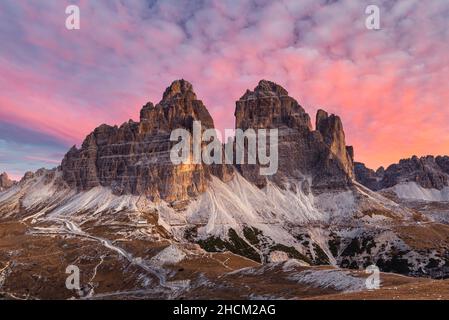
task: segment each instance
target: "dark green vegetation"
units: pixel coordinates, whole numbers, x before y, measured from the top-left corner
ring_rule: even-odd
[[[328,256],[326,254],[320,246],[315,243],[313,243],[313,247],[315,252],[315,258],[313,262],[317,265],[329,265],[330,263]]]
[[[211,252],[219,252],[223,251],[228,250],[234,253],[248,258],[255,261],[260,262],[262,261],[260,254],[249,244],[238,235],[235,230],[231,228],[228,232],[229,241],[224,241],[217,237],[210,237],[204,240],[199,240],[198,243],[204,250]]]
[[[299,235],[303,239],[302,244],[306,249],[306,254],[303,254],[294,247],[276,243],[269,238],[263,235],[262,231],[254,227],[244,226],[243,233],[244,238],[240,237],[234,229],[229,229],[228,234],[228,240],[224,240],[214,236],[206,239],[198,240],[197,243],[205,250],[209,252],[219,252],[228,250],[236,254],[241,255],[257,262],[268,262],[270,253],[276,251],[284,252],[291,258],[301,260],[312,265],[329,265],[330,263],[328,256],[320,246],[314,243],[310,246],[311,240],[308,234]],[[185,230],[185,238],[189,239],[197,235],[195,227]],[[315,254],[310,253],[312,247]]]
[[[249,227],[245,226],[243,230],[244,237],[253,245],[256,246],[260,244],[260,241],[259,236],[263,236],[263,232],[258,229],[254,227]]]
[[[341,242],[341,238],[337,235],[335,233],[331,233],[330,235],[330,239],[328,241],[329,251],[330,249],[331,253],[335,258],[338,257],[340,249]]]
[[[296,259],[301,260],[310,264],[314,264],[313,263],[309,258],[297,251],[294,247],[290,247],[280,244],[276,244],[270,248],[270,252],[275,251],[280,251],[284,252],[288,254],[289,258],[293,258]]]

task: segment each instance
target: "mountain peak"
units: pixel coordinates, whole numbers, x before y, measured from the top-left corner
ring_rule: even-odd
[[[281,86],[274,82],[267,80],[262,79],[264,80],[260,80],[257,86],[253,91],[258,92],[273,93],[279,96],[280,95],[288,95],[288,91]]]
[[[10,187],[14,184],[14,181],[11,180],[6,172],[4,172],[0,174],[0,191],[2,191]]]
[[[166,89],[163,95],[163,99],[162,101],[168,100],[178,96],[183,96],[190,95],[191,100],[196,100],[196,95],[193,90],[193,87],[191,83],[183,79],[179,79],[172,82],[170,86]]]
[[[193,121],[200,121],[202,129],[206,130],[214,127],[213,119],[201,100],[197,99],[192,86],[189,82],[182,79],[173,82],[164,92],[162,101],[155,105],[149,101],[140,111],[140,122],[129,121],[120,126],[101,125],[88,135],[82,145],[81,149],[71,149],[64,158],[61,166],[64,180],[70,187],[80,190],[87,190],[99,186],[109,186],[116,195],[124,194],[145,195],[154,200],[160,199],[168,201],[185,200],[204,192],[212,169],[203,165],[181,166],[175,165],[170,158],[173,141],[170,140],[171,132],[176,129],[184,129],[193,131]]]
[[[330,135],[340,134],[344,135],[342,122],[339,116],[333,114],[329,115],[325,110],[319,109],[316,115],[316,130],[320,131],[320,132],[325,138]]]
[[[9,179],[9,177],[7,173],[5,172],[4,172],[0,174],[0,178],[1,180],[6,179],[4,180]]]
[[[288,96],[288,91],[281,86],[272,81],[261,79],[253,91],[247,90],[244,95],[239,100],[256,99],[262,97],[277,97]]]

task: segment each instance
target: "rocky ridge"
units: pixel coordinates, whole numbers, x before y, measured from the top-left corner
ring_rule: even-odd
[[[423,188],[428,189],[434,189],[441,190],[445,187],[449,186],[449,156],[428,156],[420,157],[414,156],[410,158],[400,160],[399,163],[391,165],[385,169],[381,167],[376,171],[366,168],[364,164],[360,163],[356,163],[355,168],[356,180],[371,189],[375,191],[392,187],[402,183],[414,182]]]
[[[140,113],[140,122],[129,121],[119,127],[103,124],[86,137],[80,149],[74,147],[65,155],[61,166],[64,179],[70,187],[85,190],[98,186],[108,186],[117,194],[144,194],[152,200],[181,201],[194,197],[205,191],[211,175],[216,175],[226,182],[232,177],[233,167],[228,165],[219,165],[189,164],[175,165],[171,163],[169,155],[174,143],[169,138],[172,130],[182,128],[192,131],[193,121],[201,121],[202,130],[214,128],[213,120],[202,102],[198,100],[191,84],[184,80],[176,80],[166,90],[161,101],[155,106],[150,102],[143,107]],[[343,128],[340,118],[320,110],[317,115],[316,124],[317,130],[313,130],[309,116],[299,104],[281,86],[263,79],[253,91],[247,91],[236,104],[236,128],[245,129],[279,129],[279,172],[270,178],[280,184],[289,178],[312,176],[311,185],[315,188],[336,188],[350,186],[353,175],[353,152],[351,147],[346,147]],[[242,175],[260,187],[265,187],[267,178],[259,175],[260,165],[237,165]]]
[[[278,129],[279,139],[278,143],[279,163],[279,171],[273,176],[267,178],[259,175],[259,164],[253,165],[244,164],[237,167],[245,178],[261,187],[266,186],[267,179],[271,179],[281,184],[290,178],[301,179],[311,176],[311,187],[316,190],[322,188],[332,189],[350,186],[353,175],[353,149],[345,145],[345,137],[340,117],[333,115],[329,115],[323,110],[318,111],[316,118],[316,130],[313,130],[310,117],[294,98],[289,96],[287,90],[272,82],[263,79],[253,91],[247,91],[236,103],[235,115],[236,119],[236,127],[243,130],[252,129]]]
[[[170,151],[176,142],[170,141],[170,135],[173,129],[183,128],[193,132],[193,121],[201,121],[202,130],[214,128],[214,123],[208,111],[201,100],[197,99],[191,84],[184,80],[176,80],[166,90],[161,101],[155,105],[150,102],[143,107],[140,113],[140,122],[130,121],[118,127],[103,124],[87,136],[79,150],[75,146],[65,155],[61,166],[64,179],[69,186],[82,190],[88,190],[97,186],[106,186],[111,187],[115,194],[144,194],[152,200],[162,199],[168,201],[182,201],[198,195],[205,191],[207,182],[212,172],[225,178],[224,168],[217,168],[199,164],[189,164],[173,165],[170,159]]]

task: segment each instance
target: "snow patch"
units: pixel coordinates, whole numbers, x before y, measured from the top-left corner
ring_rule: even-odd
[[[408,183],[403,183],[393,186],[390,190],[394,191],[399,198],[406,199],[420,200],[429,201],[449,201],[449,187],[445,187],[441,190],[435,189],[428,189],[421,186],[414,182],[406,182]]]
[[[287,261],[289,258],[287,253],[282,251],[273,251],[270,253],[269,260],[269,261],[273,263]]]
[[[42,176],[37,178],[37,179],[33,181],[33,185],[29,187],[25,195],[22,200],[23,207],[29,208],[40,205],[40,204],[48,202],[51,198],[57,191],[57,190],[53,183],[46,183],[44,178],[46,177]]]
[[[327,216],[323,212],[316,209],[314,205],[314,199],[311,193],[307,195],[300,191],[296,192],[292,190],[301,190],[301,182],[296,181],[296,188],[283,190],[270,181],[265,188],[259,189],[237,173],[231,182],[225,183],[213,176],[208,190],[192,202],[183,214],[188,224],[199,225],[198,234],[200,238],[206,238],[210,236],[216,236],[226,240],[228,236],[228,231],[231,227],[242,237],[242,229],[244,225],[252,226],[262,231],[265,236],[270,237],[273,241],[287,245],[294,245],[297,241],[284,226],[287,222],[307,224],[326,220]],[[166,211],[160,211],[163,220],[168,223],[173,219],[173,215]]]
[[[151,258],[150,263],[157,266],[172,265],[176,264],[180,262],[185,259],[186,255],[179,247],[173,244],[164,249],[155,256]]]
[[[300,267],[307,267],[311,266],[307,263],[301,260],[292,259],[288,259],[290,260],[285,261],[282,267],[282,270],[285,272],[293,271],[295,268]]]
[[[114,195],[110,189],[103,187],[96,187],[89,190],[77,194],[73,196],[63,205],[51,212],[51,216],[69,216],[78,213],[88,211],[93,215],[103,212],[108,211],[118,212],[124,210],[137,211],[136,203],[139,197],[130,195],[118,196]]]
[[[349,292],[353,292],[362,291],[366,289],[365,279],[352,276],[350,272],[337,269],[330,270],[308,270],[295,274],[289,276],[289,279],[296,281],[300,283],[312,285],[321,288],[329,288],[334,289],[340,291]]]
[[[354,194],[353,190],[346,190],[348,191],[335,192],[331,192],[323,193],[316,197],[314,204],[318,209],[325,212],[334,219],[345,218],[352,218],[357,208],[356,200]]]

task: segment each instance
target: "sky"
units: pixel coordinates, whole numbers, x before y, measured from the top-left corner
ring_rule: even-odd
[[[286,88],[314,119],[316,110],[322,108],[341,117],[345,128],[347,144],[354,145],[356,159],[373,168],[385,166],[412,155],[449,154],[449,1],[445,0],[371,0],[367,1],[339,0],[209,0],[205,1],[167,0],[1,0],[0,8],[0,172],[5,171],[18,180],[26,171],[57,166],[65,153],[73,144],[79,145],[87,134],[102,123],[119,125],[129,119],[138,120],[139,110],[147,101],[160,102],[164,90],[173,80],[183,78],[191,82],[199,99],[203,101],[213,116],[217,129],[234,128],[235,103],[247,89],[253,89],[261,79],[272,80]],[[65,8],[72,4],[79,5],[81,16],[80,30],[67,30]],[[367,4],[376,4],[380,9],[380,30],[369,30],[365,26]]]

